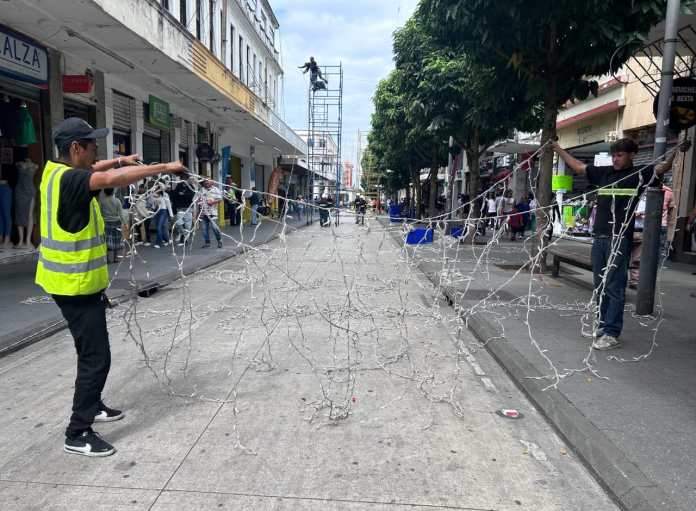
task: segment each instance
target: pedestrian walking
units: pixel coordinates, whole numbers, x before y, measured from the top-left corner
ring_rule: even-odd
[[[114,447],[92,430],[92,423],[114,421],[124,418],[124,412],[106,406],[101,397],[110,367],[111,360],[105,311],[107,302],[104,292],[109,283],[106,256],[107,248],[104,236],[104,221],[96,198],[101,189],[125,187],[142,179],[162,173],[182,172],[186,169],[179,163],[137,166],[138,154],[96,163],[97,145],[96,140],[106,136],[109,129],[95,129],[81,118],[67,118],[54,129],[54,142],[60,152],[57,161],[47,161],[43,173],[40,187],[41,205],[41,242],[35,282],[53,297],[67,323],[74,340],[77,356],[77,372],[70,421],[65,433],[64,450],[69,453],[91,456],[108,456],[115,452]]]
[[[201,248],[208,248],[211,246],[210,241],[210,230],[212,230],[217,242],[217,248],[223,248],[221,230],[217,223],[218,215],[218,205],[222,199],[222,194],[220,189],[214,185],[211,180],[205,179],[202,184],[202,188],[199,201],[199,205],[201,209],[201,219],[203,222],[203,230],[204,244]]]
[[[107,263],[114,263],[118,260],[123,244],[123,239],[122,232],[127,221],[127,217],[120,201],[115,197],[113,188],[105,188],[99,196],[98,200],[105,226],[105,238],[107,249]]]
[[[251,225],[258,225],[258,210],[261,204],[261,195],[257,192],[255,187],[251,187],[251,194],[249,198],[250,205],[251,209]]]
[[[178,246],[190,245],[193,226],[194,201],[196,190],[196,182],[194,177],[191,177],[187,180],[183,180],[179,181],[174,189],[172,196],[172,206],[176,215],[176,219],[174,227],[176,236],[178,239]]]
[[[367,208],[367,201],[358,193],[354,201],[355,217],[355,224],[359,224],[364,225],[365,221],[365,216]]]
[[[156,237],[154,248],[158,249],[169,244],[170,243],[169,230],[169,221],[174,217],[169,196],[164,189],[162,185],[158,185],[154,194],[154,200],[156,207],[155,213]]]
[[[495,198],[493,194],[489,194],[486,201],[487,223],[490,228],[495,229],[496,223],[496,203]]]
[[[629,259],[634,230],[635,210],[647,186],[659,179],[662,174],[671,168],[675,153],[671,153],[664,163],[639,169],[634,167],[633,160],[638,150],[637,144],[632,139],[622,138],[611,144],[612,166],[588,165],[572,156],[555,142],[551,146],[572,170],[580,174],[586,174],[590,183],[599,188],[595,220],[593,230],[592,261],[595,290],[599,307],[599,329],[592,348],[599,350],[613,349],[622,346],[619,337],[622,330]],[[687,144],[683,144],[681,150],[688,150]]]

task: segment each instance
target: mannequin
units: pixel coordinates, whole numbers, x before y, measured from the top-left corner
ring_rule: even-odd
[[[17,227],[19,235],[18,245],[13,248],[29,249],[33,248],[31,244],[31,235],[33,228],[33,210],[36,190],[34,184],[34,176],[38,166],[30,158],[26,157],[15,165],[18,170],[18,180],[15,189],[14,203],[15,223]]]

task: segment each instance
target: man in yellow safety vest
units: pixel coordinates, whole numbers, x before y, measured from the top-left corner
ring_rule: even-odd
[[[82,119],[70,118],[61,122],[54,131],[54,138],[59,154],[57,161],[47,161],[40,184],[41,204],[40,226],[41,240],[35,282],[52,296],[62,313],[73,336],[77,355],[77,370],[71,419],[66,430],[64,451],[87,456],[109,456],[116,450],[91,429],[93,422],[109,422],[124,418],[123,412],[104,406],[101,394],[107,378],[111,360],[105,312],[106,306],[105,290],[109,283],[103,221],[96,198],[101,189],[123,187],[145,178],[159,174],[184,172],[185,168],[179,162],[145,166],[137,165],[138,155],[96,162],[97,147],[96,140],[108,135],[108,129],[95,129]]]

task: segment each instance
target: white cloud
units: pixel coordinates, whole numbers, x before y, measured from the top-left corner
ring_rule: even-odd
[[[342,0],[331,2],[316,0],[278,0],[271,3],[280,24],[281,47],[285,72],[284,97],[284,111],[286,122],[295,129],[306,129],[308,75],[304,75],[297,67],[307,61],[310,55],[314,56],[320,65],[343,64],[344,74],[343,157],[355,161],[355,144],[358,129],[367,130],[370,125],[370,116],[373,110],[372,97],[378,81],[386,76],[393,67],[392,56],[392,35],[395,29],[402,25],[414,11],[419,0]]]

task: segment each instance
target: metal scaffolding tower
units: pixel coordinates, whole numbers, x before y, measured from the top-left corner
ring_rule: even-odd
[[[339,207],[341,188],[342,114],[343,98],[343,71],[342,64],[336,65],[319,66],[323,80],[319,78],[314,82],[310,82],[308,90],[308,128],[307,133],[308,155],[308,164],[311,176],[308,182],[307,197],[314,199],[320,198],[327,188],[332,189],[335,196],[335,207]],[[306,220],[311,223],[313,217],[309,215]],[[330,183],[335,180],[334,186]]]

